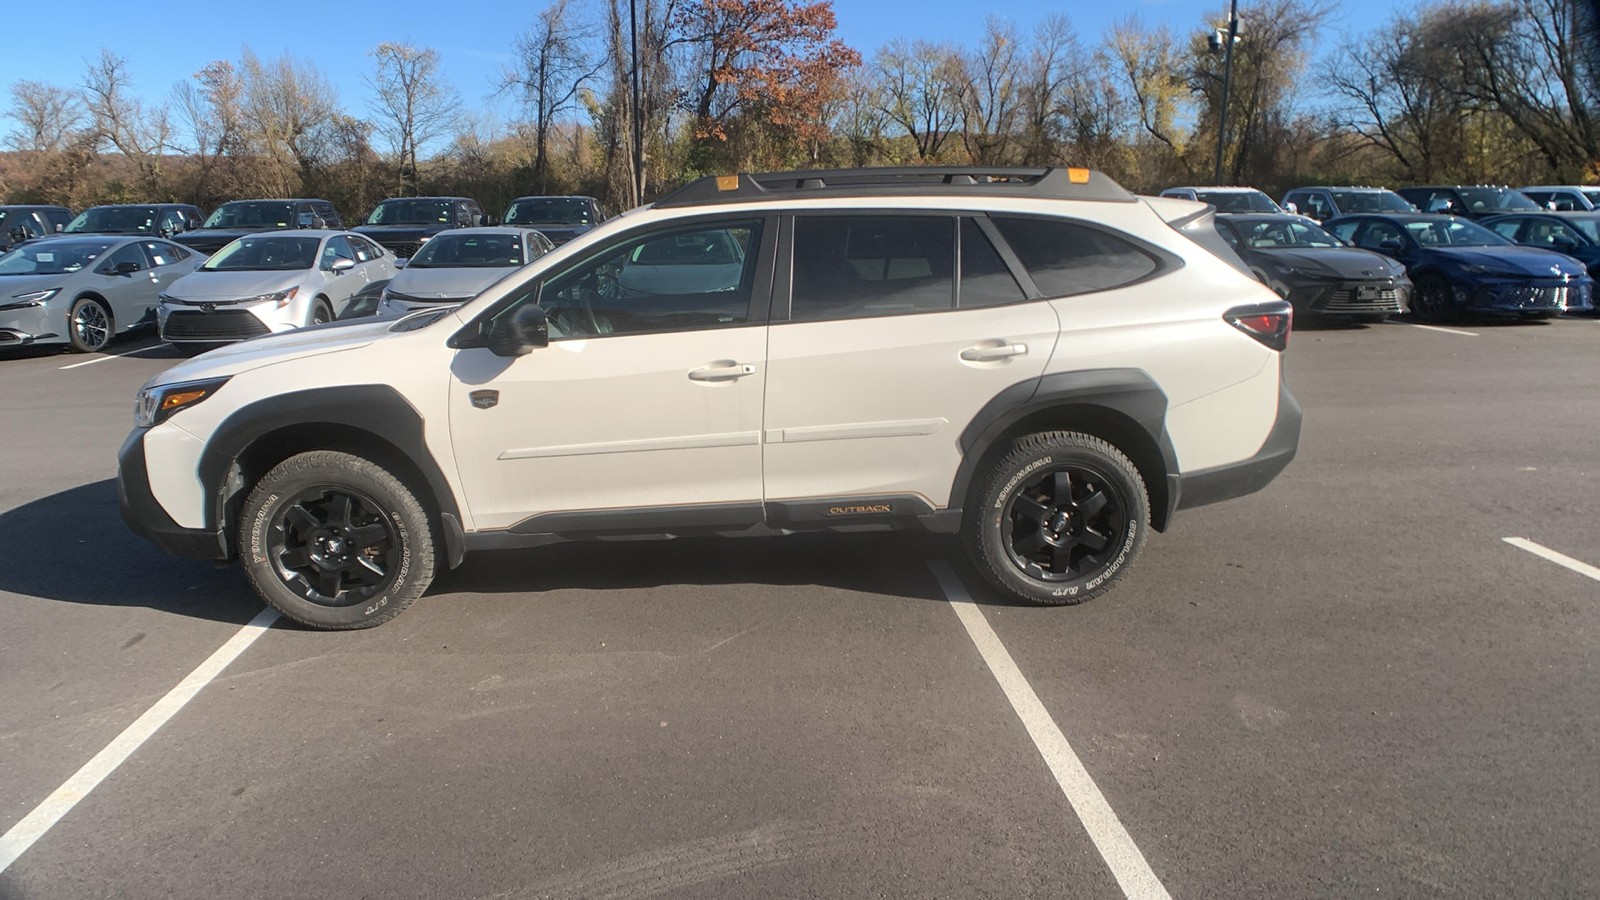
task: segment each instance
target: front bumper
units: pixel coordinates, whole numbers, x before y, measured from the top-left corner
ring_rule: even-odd
[[[177,525],[155,498],[150,486],[143,440],[148,429],[136,428],[125,441],[118,455],[118,496],[122,518],[134,533],[149,540],[164,551],[180,557],[225,560],[230,558],[226,537],[222,530],[190,529]]]
[[[1458,298],[1467,309],[1485,312],[1554,312],[1592,309],[1594,281],[1589,279],[1575,280],[1548,279],[1535,279],[1497,280],[1483,283],[1474,288],[1456,287]]]
[[[1409,310],[1412,291],[1412,283],[1406,278],[1301,283],[1292,287],[1287,298],[1296,311],[1327,315],[1398,315]]]
[[[214,343],[233,342],[265,335],[284,328],[277,328],[257,314],[253,308],[236,304],[214,303],[177,304],[165,302],[156,307],[161,339],[173,343]]]
[[[65,313],[47,305],[0,311],[0,347],[13,347],[31,344],[64,340]],[[51,328],[51,320],[56,319],[57,327]]]

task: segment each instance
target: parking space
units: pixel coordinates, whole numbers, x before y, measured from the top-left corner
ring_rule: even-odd
[[[1290,345],[1289,381],[1307,413],[1299,458],[1269,489],[1250,498],[1182,513],[1114,593],[1082,607],[1038,610],[996,602],[950,540],[912,535],[594,543],[476,556],[395,622],[370,632],[327,634],[274,626],[0,876],[0,897],[450,896],[455,897],[1124,897],[1094,825],[1085,826],[928,564],[948,564],[1166,892],[1174,897],[1587,896],[1599,893],[1600,766],[1599,582],[1503,541],[1516,536],[1599,566],[1600,322],[1577,319],[1531,326],[1462,325],[1462,335],[1401,325],[1299,330]],[[80,357],[37,353],[0,358],[0,408],[8,438],[0,472],[0,832],[21,819],[260,610],[238,572],[166,557],[126,531],[117,516],[113,467],[136,387],[177,355],[148,341],[112,345],[123,357],[68,370]]]

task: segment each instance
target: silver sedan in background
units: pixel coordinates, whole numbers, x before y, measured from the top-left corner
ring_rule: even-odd
[[[90,236],[78,237],[64,236],[20,246],[0,256],[0,347],[34,344],[66,344],[80,353],[99,351],[115,336],[136,327],[154,323],[158,295],[168,285],[185,276],[206,260],[205,255],[165,240],[148,237]]]
[[[394,255],[365,237],[347,232],[324,230],[298,230],[244,236],[223,247],[203,265],[162,293],[158,313],[162,339],[178,344],[206,344],[230,342],[351,317],[364,307],[369,314],[376,298],[395,273]]]
[[[394,317],[419,309],[456,305],[466,301],[511,272],[534,261],[554,248],[552,242],[539,231],[512,227],[482,227],[446,231],[430,239],[392,280],[384,291],[377,312],[379,316]]]

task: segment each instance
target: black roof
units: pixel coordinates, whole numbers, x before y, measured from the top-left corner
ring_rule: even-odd
[[[813,197],[944,196],[957,197],[998,197],[1135,202],[1136,198],[1103,173],[1085,168],[1049,167],[1025,168],[935,166],[931,167],[894,167],[758,173],[704,177],[664,196],[653,205],[659,209]]]
[[[0,210],[62,210],[70,212],[69,208],[64,206],[44,204],[0,204]]]
[[[419,200],[426,201],[430,200],[441,201],[459,201],[478,202],[472,198],[457,196],[419,196],[413,197],[407,196],[386,198],[380,203],[398,200]]]
[[[1474,224],[1478,224],[1468,217],[1435,213],[1409,212],[1385,212],[1364,212],[1344,214],[1329,220],[1329,222],[1355,218],[1374,218],[1389,219],[1400,222],[1422,222],[1433,223],[1443,220]],[[1328,223],[1324,222],[1322,227],[1326,228]]]
[[[90,208],[94,209],[117,208],[147,208],[164,209],[169,208],[198,209],[194,204],[165,202],[157,203],[133,203],[111,204],[99,204]]]
[[[233,203],[249,203],[260,202],[283,203],[327,203],[331,202],[320,198],[241,198],[239,199],[231,200],[219,205],[227,205]]]

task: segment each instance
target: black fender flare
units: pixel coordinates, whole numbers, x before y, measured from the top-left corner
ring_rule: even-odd
[[[323,427],[346,436],[359,431],[377,438],[401,455],[423,481],[429,496],[418,498],[441,514],[446,543],[457,544],[460,515],[455,496],[426,443],[424,418],[400,393],[388,385],[366,384],[306,389],[272,396],[244,405],[227,416],[206,441],[197,470],[212,502],[206,510],[208,529],[227,530],[229,505],[250,485],[242,484],[239,466],[242,457],[263,437],[285,429]],[[459,553],[450,553],[459,562]]]
[[[1010,439],[1032,431],[1035,423],[1044,428],[1073,427],[1074,418],[1087,421],[1098,419],[1135,430],[1120,441],[1101,434],[1129,456],[1144,475],[1151,500],[1152,528],[1164,531],[1179,500],[1179,467],[1165,424],[1169,398],[1144,370],[1129,368],[1108,368],[1049,374],[1012,385],[991,399],[974,417],[958,438],[963,457],[952,486],[950,507],[962,505],[982,463]]]

